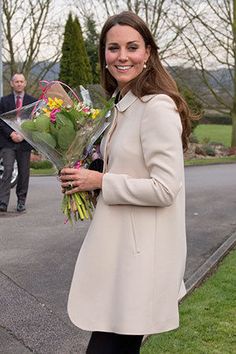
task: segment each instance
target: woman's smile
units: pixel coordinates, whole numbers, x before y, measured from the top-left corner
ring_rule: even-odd
[[[116,65],[114,66],[118,69],[117,70],[124,72],[127,72],[129,70],[133,67],[132,65],[128,65],[124,66],[120,65]]]

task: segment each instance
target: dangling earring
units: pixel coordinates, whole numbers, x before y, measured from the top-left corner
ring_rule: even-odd
[[[108,65],[106,64],[105,68],[108,69]]]
[[[144,62],[143,68],[146,69],[147,67],[146,63]]]

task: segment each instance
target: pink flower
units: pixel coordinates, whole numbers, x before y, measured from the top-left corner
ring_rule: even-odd
[[[78,169],[81,167],[81,161],[77,161],[74,165],[75,168]]]
[[[60,109],[56,108],[52,110],[50,114],[50,120],[52,123],[56,123],[56,114],[61,111]]]
[[[90,112],[90,108],[88,107],[83,107],[82,111],[86,113],[89,113]]]

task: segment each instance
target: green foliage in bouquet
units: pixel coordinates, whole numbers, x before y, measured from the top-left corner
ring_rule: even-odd
[[[35,104],[23,107],[19,110],[6,113],[0,116],[10,127],[22,135],[36,150],[40,152],[52,162],[57,168],[59,172],[64,167],[71,167],[75,168],[86,167],[88,163],[88,157],[94,146],[94,144],[109,125],[111,121],[108,117],[114,104],[114,98],[107,101],[99,90],[94,90],[92,100],[89,91],[80,86],[80,97],[67,85],[57,81],[53,82],[42,82],[42,98]],[[63,212],[66,216],[67,220],[72,221],[82,220],[92,216],[93,204],[93,199],[90,192],[76,192],[72,194],[64,194],[62,205]],[[67,87],[73,95],[73,99],[67,94],[62,85]]]
[[[43,144],[56,150],[61,156],[63,160],[63,165],[73,165],[76,161],[76,156],[80,156],[83,155],[83,150],[87,140],[89,141],[94,132],[97,122],[99,125],[99,116],[106,114],[111,107],[110,105],[107,106],[102,110],[89,107],[80,102],[75,102],[70,106],[64,106],[63,100],[56,98],[52,99],[49,97],[46,107],[37,115],[33,119],[22,122],[21,127],[22,130],[31,137],[32,141],[36,146],[39,144]]]
[[[59,170],[65,166],[80,168],[83,164],[88,154],[89,146],[93,145],[96,140],[101,134],[104,129],[104,124],[101,124],[102,120],[111,109],[113,105],[113,99],[106,103],[102,109],[96,109],[79,101],[71,101],[71,104],[65,104],[62,99],[54,97],[53,99],[48,97],[45,107],[37,112],[31,120],[26,120],[21,123],[21,129],[28,141],[41,151],[47,155],[55,164]],[[62,203],[62,209],[67,218],[70,222],[80,220],[87,218],[92,217],[93,206],[89,198],[89,194],[85,192],[81,192],[70,195],[65,194]]]

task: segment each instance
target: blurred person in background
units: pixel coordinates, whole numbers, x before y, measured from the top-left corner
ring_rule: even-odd
[[[25,204],[28,190],[30,169],[30,156],[32,147],[24,140],[22,136],[7,125],[4,121],[0,119],[0,142],[1,156],[3,160],[3,165],[4,169],[2,177],[0,180],[0,212],[6,212],[9,204],[11,185],[11,179],[15,160],[17,161],[18,171],[18,178],[16,187],[17,203],[17,211],[22,212],[26,210]],[[0,114],[5,113],[12,110],[19,109],[23,106],[30,104],[38,100],[34,97],[29,95],[25,92],[27,81],[22,73],[17,73],[12,76],[10,83],[12,88],[12,93],[6,96],[3,96],[0,100]]]

